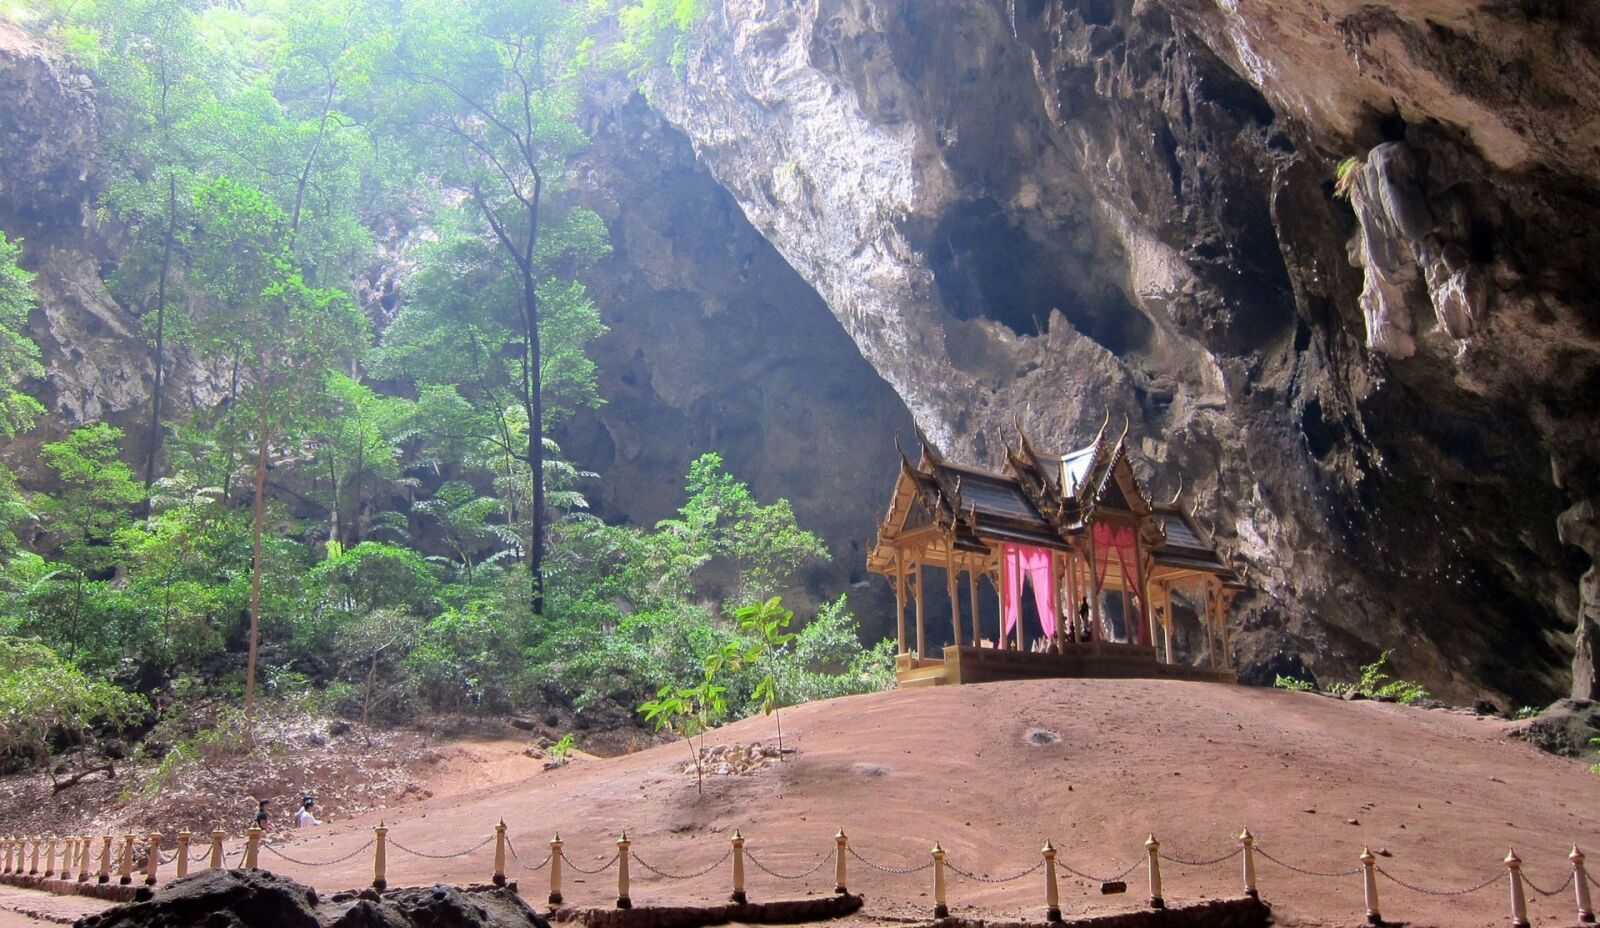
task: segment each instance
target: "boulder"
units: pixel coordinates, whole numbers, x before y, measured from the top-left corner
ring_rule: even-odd
[[[166,885],[148,899],[120,906],[78,921],[78,928],[174,928],[191,925],[200,928],[425,928],[550,928],[547,922],[524,903],[512,888],[477,886],[460,889],[445,885],[390,890],[386,892],[341,893],[322,901],[313,888],[264,871],[237,870],[206,871]]]

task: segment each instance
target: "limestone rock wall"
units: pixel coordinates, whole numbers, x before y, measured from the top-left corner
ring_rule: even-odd
[[[1592,5],[1410,0],[1383,5],[1320,0],[718,0],[684,75],[660,78],[650,92],[756,227],[815,289],[932,439],[957,458],[996,463],[995,432],[1016,418],[1051,446],[1083,441],[1106,414],[1128,418],[1161,496],[1182,488],[1259,595],[1240,609],[1239,657],[1254,681],[1303,668],[1335,678],[1392,646],[1398,670],[1456,698],[1487,692],[1530,703],[1567,691],[1578,616],[1599,610],[1581,532],[1556,533],[1560,515],[1579,523],[1598,490],[1600,331],[1593,224],[1578,221],[1600,198],[1600,15]],[[1347,200],[1334,187],[1344,159],[1353,159]]]

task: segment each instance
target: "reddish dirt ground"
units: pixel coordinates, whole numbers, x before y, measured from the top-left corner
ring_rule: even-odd
[[[643,861],[676,872],[691,872],[720,858],[735,827],[743,831],[752,857],[777,871],[804,871],[831,849],[833,832],[842,824],[858,852],[891,868],[920,865],[938,840],[955,866],[997,877],[1031,867],[1045,838],[1053,840],[1065,864],[1095,875],[1112,875],[1135,861],[1147,831],[1161,838],[1164,854],[1197,860],[1227,853],[1246,822],[1268,853],[1309,870],[1351,870],[1364,844],[1380,854],[1379,865],[1407,882],[1438,889],[1466,888],[1503,869],[1500,860],[1513,844],[1535,884],[1550,889],[1565,880],[1570,843],[1600,849],[1600,776],[1506,737],[1506,723],[1372,702],[1344,703],[1309,694],[1179,682],[1062,680],[891,692],[806,705],[783,711],[785,743],[799,752],[748,777],[709,777],[699,797],[681,743],[523,776],[515,760],[503,765],[509,781],[490,784],[480,763],[448,764],[432,780],[435,797],[387,812],[391,841],[425,853],[449,853],[478,843],[502,816],[526,862],[543,861],[551,832],[560,831],[571,859],[587,868],[607,861],[623,828]],[[1258,860],[1260,890],[1285,925],[1355,924],[1363,914],[1359,876],[1319,879]],[[1455,898],[1422,895],[1381,879],[1382,914],[1394,921],[1455,926],[1503,924],[1509,913],[1504,879],[1478,892]],[[1038,917],[1042,908],[1042,876],[989,885],[951,874],[949,897],[954,914]],[[866,893],[871,916],[916,917],[931,910],[931,874],[895,875],[873,871],[850,858],[850,888]],[[390,885],[483,881],[492,868],[492,844],[462,858],[435,860],[389,849]],[[1165,864],[1165,896],[1173,902],[1238,894],[1240,861],[1204,867]],[[373,813],[290,838],[284,852],[307,861],[334,859],[364,844],[379,816]],[[655,877],[635,862],[634,903],[721,899],[728,888],[728,864],[699,879],[677,883]],[[1097,886],[1062,873],[1062,903],[1067,915],[1108,912],[1143,905],[1145,872],[1130,873],[1127,895],[1101,896]],[[327,890],[359,886],[371,879],[370,851],[341,864],[306,868],[263,852],[263,865]],[[799,883],[778,880],[749,865],[751,898],[793,897],[832,890],[832,864]],[[589,876],[567,872],[568,903],[605,906],[615,898],[615,871]],[[1549,899],[1529,890],[1529,909],[1536,925],[1575,922],[1571,891]],[[713,744],[771,739],[773,720],[757,717],[717,730]],[[513,860],[507,869],[529,899],[543,901],[548,872],[524,873]]]
[[[1551,889],[1566,879],[1569,844],[1600,849],[1600,776],[1507,737],[1508,723],[1371,702],[1344,703],[1309,694],[1180,682],[1062,680],[903,691],[810,704],[783,711],[785,745],[799,751],[748,776],[710,776],[700,797],[681,742],[607,760],[588,757],[546,773],[518,738],[487,737],[438,745],[411,774],[434,793],[430,798],[332,823],[311,833],[279,833],[283,853],[310,862],[338,858],[363,845],[382,816],[396,845],[434,855],[477,845],[503,816],[524,861],[543,861],[552,831],[561,831],[569,858],[587,869],[612,858],[618,831],[626,828],[638,859],[666,870],[690,873],[720,858],[735,827],[748,839],[750,896],[759,900],[830,892],[832,863],[802,881],[775,880],[754,862],[791,874],[808,869],[832,848],[832,834],[842,824],[859,853],[890,868],[922,865],[937,840],[955,867],[1002,878],[1033,865],[1047,836],[1065,864],[1093,875],[1114,875],[1139,858],[1145,833],[1155,832],[1168,856],[1206,860],[1229,852],[1247,822],[1266,852],[1306,869],[1352,870],[1363,844],[1380,853],[1379,865],[1405,881],[1434,889],[1463,889],[1503,870],[1500,860],[1514,844],[1533,883]],[[1363,914],[1359,876],[1307,877],[1258,857],[1259,887],[1283,925],[1356,925]],[[1508,916],[1506,881],[1456,898],[1427,896],[1380,879],[1383,915],[1412,925],[1500,926]],[[954,915],[1038,918],[1042,913],[1042,874],[997,885],[950,873],[949,900]],[[931,909],[931,872],[897,876],[871,870],[851,857],[849,887],[867,895],[867,921],[925,917]],[[492,870],[492,843],[462,858],[432,859],[389,848],[390,885],[484,881]],[[1202,867],[1164,863],[1165,895],[1172,904],[1239,893],[1239,860]],[[728,863],[693,881],[667,881],[636,863],[632,895],[636,904],[720,900],[728,890]],[[1146,870],[1130,873],[1128,894],[1101,896],[1097,885],[1060,873],[1066,915],[1109,913],[1144,905]],[[363,886],[371,877],[371,851],[325,868],[293,864],[263,850],[261,865],[326,890]],[[564,894],[572,905],[609,905],[616,895],[615,870],[593,876],[567,871]],[[1549,899],[1529,889],[1529,908],[1535,925],[1575,923],[1571,889]],[[774,721],[760,717],[718,729],[710,743],[771,741]],[[527,899],[543,903],[549,871],[526,873],[514,859],[507,868]]]

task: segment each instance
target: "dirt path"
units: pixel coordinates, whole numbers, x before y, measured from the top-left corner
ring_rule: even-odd
[[[54,924],[70,924],[80,918],[103,911],[111,905],[107,902],[81,897],[59,896],[44,892],[0,885],[0,928],[32,928],[39,925]]]
[[[1187,683],[1135,681],[1035,681],[889,693],[811,704],[783,712],[785,737],[800,753],[749,777],[709,777],[703,797],[681,769],[689,756],[680,743],[608,760],[586,759],[554,771],[485,787],[472,763],[431,779],[435,797],[389,812],[391,885],[484,880],[492,868],[492,844],[463,858],[429,859],[407,852],[448,853],[479,843],[502,816],[525,862],[543,861],[551,832],[561,832],[569,858],[588,869],[608,861],[623,828],[635,844],[635,902],[719,899],[727,894],[727,864],[694,881],[664,881],[640,865],[687,873],[721,858],[735,827],[749,840],[751,897],[787,897],[832,890],[831,863],[804,881],[775,880],[753,862],[784,874],[807,870],[832,848],[832,833],[842,825],[860,854],[889,867],[920,866],[937,840],[960,868],[1001,877],[1033,866],[1045,837],[1056,843],[1064,863],[1094,875],[1111,875],[1137,861],[1145,834],[1155,832],[1170,856],[1198,860],[1228,853],[1245,822],[1273,856],[1312,870],[1351,870],[1364,844],[1380,854],[1380,865],[1408,882],[1441,889],[1465,888],[1499,871],[1507,847],[1514,844],[1532,881],[1549,889],[1565,880],[1570,842],[1600,850],[1600,777],[1504,736],[1506,724],[1370,702],[1342,703],[1307,694]],[[1263,858],[1259,863],[1261,891],[1287,924],[1354,924],[1362,915],[1359,877],[1319,878],[1290,872]],[[1385,916],[1415,924],[1500,925],[1508,913],[1504,881],[1456,899],[1424,896],[1382,881]],[[1041,876],[992,885],[952,874],[949,896],[956,914],[1037,915],[1042,903]],[[929,874],[897,875],[873,871],[851,857],[851,889],[866,892],[872,915],[917,916],[931,909]],[[308,862],[336,858],[367,842],[376,814],[291,837],[285,852]],[[1166,896],[1178,901],[1238,893],[1238,860],[1207,867],[1165,866]],[[264,853],[263,864],[327,890],[358,886],[371,879],[370,851],[334,866],[305,868]],[[1143,904],[1143,869],[1137,869],[1126,896],[1101,896],[1096,886],[1062,873],[1063,907],[1070,913],[1108,912]],[[608,904],[615,896],[615,871],[589,876],[568,871],[566,898],[580,904]],[[750,719],[717,731],[713,743],[771,739],[772,719]],[[1529,891],[1534,922],[1570,921],[1570,893],[1548,899]],[[509,866],[530,899],[543,899],[548,871],[527,874]]]

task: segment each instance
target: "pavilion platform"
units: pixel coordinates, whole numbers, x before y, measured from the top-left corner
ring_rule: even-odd
[[[945,646],[942,658],[918,658],[913,654],[901,654],[896,657],[896,678],[900,687],[952,685],[1046,678],[1114,678],[1167,679],[1222,683],[1237,683],[1236,670],[1185,666],[1159,662],[1155,647],[1095,640],[1065,644],[1061,653],[1030,652],[970,646]]]

